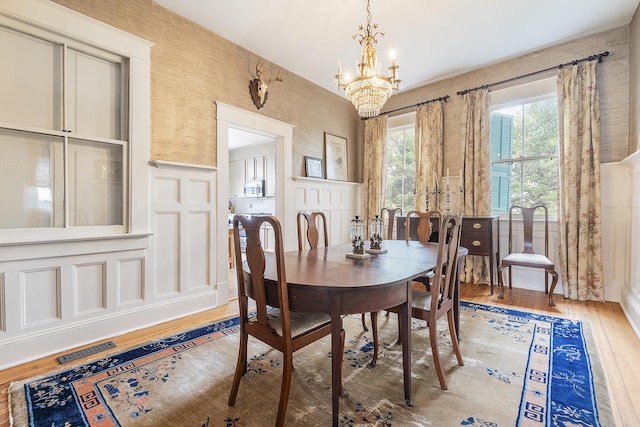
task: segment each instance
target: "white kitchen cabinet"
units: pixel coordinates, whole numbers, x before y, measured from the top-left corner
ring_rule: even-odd
[[[268,224],[263,224],[261,231],[261,238],[263,247],[266,252],[274,252],[275,248],[275,234],[272,226]]]
[[[264,169],[265,189],[265,196],[275,196],[276,192],[276,168],[275,153],[271,154],[264,155]]]
[[[237,161],[229,161],[229,197],[235,198],[244,196],[245,168],[245,160],[239,160]]]

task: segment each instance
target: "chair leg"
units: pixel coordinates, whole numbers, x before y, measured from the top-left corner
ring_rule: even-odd
[[[346,335],[344,329],[341,329],[340,332],[341,339],[340,358],[340,369],[339,367],[340,375],[340,391],[341,389],[340,396],[342,397],[346,397],[347,395],[346,389],[344,387],[342,381],[342,372],[344,356],[345,340]]]
[[[435,319],[431,322],[429,322],[429,333],[433,358],[434,360],[434,365],[440,384],[442,390],[447,390],[447,386],[441,364],[440,362],[438,346],[437,319]]]
[[[501,263],[498,267],[497,271],[498,281],[500,288],[500,294],[498,295],[498,299],[503,299],[504,297],[504,284],[503,271],[504,267]]]
[[[370,315],[372,325],[373,343],[374,351],[373,358],[370,364],[371,367],[374,367],[376,365],[378,356],[378,346],[379,344],[378,339],[377,316],[377,312],[371,312]]]
[[[366,333],[368,330],[368,328],[366,324],[365,317],[366,314],[364,313],[362,313],[362,323],[363,329]]]
[[[238,358],[231,391],[228,402],[228,406],[234,406],[237,395],[241,378],[245,374],[247,370],[247,349],[248,335],[243,331],[241,331]]]
[[[459,343],[456,331],[453,310],[449,310],[447,314],[448,321],[450,334],[454,351],[455,352],[459,367],[460,366],[464,366],[464,362],[459,348]]]
[[[545,273],[545,277],[547,274],[551,274],[552,278],[552,282],[551,287],[549,293],[549,305],[551,306],[555,306],[555,304],[553,300],[553,294],[558,281],[558,273],[554,270],[549,270]]]
[[[286,414],[291,383],[292,367],[293,367],[292,358],[292,352],[283,352],[283,373],[280,397],[276,422],[277,427],[283,426]]]
[[[545,293],[546,295],[549,291],[548,283],[548,279],[549,275],[547,271],[545,269]]]

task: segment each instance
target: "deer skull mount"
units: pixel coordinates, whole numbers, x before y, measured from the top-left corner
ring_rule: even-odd
[[[254,103],[258,109],[262,108],[267,101],[268,93],[268,86],[273,82],[283,82],[283,76],[280,69],[275,77],[262,70],[263,64],[261,59],[256,65],[256,74],[257,78],[250,81],[249,87],[251,96]]]

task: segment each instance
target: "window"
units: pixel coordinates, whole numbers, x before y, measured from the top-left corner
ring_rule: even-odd
[[[415,136],[414,113],[410,118],[410,123],[406,123],[406,117],[402,116],[389,119],[385,149],[385,185],[382,206],[390,208],[400,208],[405,212],[413,210],[415,206]],[[399,125],[398,121],[403,121]]]
[[[492,213],[497,214],[507,213],[511,205],[529,206],[542,203],[546,205],[550,213],[556,214],[557,210],[558,172],[558,112],[555,77],[492,94],[490,120]]]
[[[18,23],[15,28],[0,25],[0,73],[3,77],[0,83],[0,178],[4,184],[0,187],[0,229],[64,228],[86,226],[113,227],[114,231],[125,231],[127,174],[129,146],[128,111],[128,59],[77,41],[33,27]]]

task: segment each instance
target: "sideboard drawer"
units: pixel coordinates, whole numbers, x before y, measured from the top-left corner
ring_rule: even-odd
[[[490,239],[491,235],[489,230],[481,232],[468,231],[463,227],[461,239],[461,246],[462,246],[468,249],[470,255],[481,255],[486,256],[491,254],[492,247]]]

